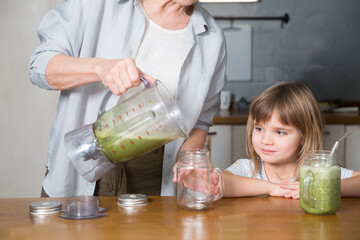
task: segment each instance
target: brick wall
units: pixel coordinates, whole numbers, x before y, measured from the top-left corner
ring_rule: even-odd
[[[226,89],[231,90],[238,100],[243,95],[249,100],[269,86],[280,81],[285,81],[305,83],[313,91],[319,100],[338,98],[348,101],[360,101],[360,45],[360,7],[360,1],[356,0],[263,0],[259,3],[235,4],[202,4],[213,16],[239,17],[244,16],[282,16],[287,12],[290,16],[290,22],[281,28],[280,21],[235,21],[234,24],[249,24],[253,26],[252,44],[252,80],[248,82],[228,82]],[[222,26],[230,23],[228,21],[221,21]]]

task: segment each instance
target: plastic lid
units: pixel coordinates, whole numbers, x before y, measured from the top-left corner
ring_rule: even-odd
[[[107,215],[105,214],[100,214],[100,212],[105,211],[105,209],[99,207],[99,201],[98,197],[92,196],[74,196],[76,197],[71,197],[67,198],[67,207],[61,211],[65,214],[59,216],[59,217],[69,219],[88,219],[101,217]]]
[[[146,195],[142,194],[122,194],[124,195],[119,195],[118,200],[118,205],[123,206],[142,206],[148,204],[148,198]]]
[[[49,201],[38,201],[40,202],[35,202],[30,204],[29,207],[29,212],[32,214],[51,214],[60,212],[62,206],[61,202]]]

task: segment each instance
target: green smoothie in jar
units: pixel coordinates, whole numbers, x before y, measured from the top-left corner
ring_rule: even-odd
[[[320,161],[312,159],[312,161],[309,161],[303,165],[300,169],[300,207],[308,213],[315,214],[333,214],[340,208],[341,198],[341,172],[340,167],[336,165],[336,162],[330,161]]]

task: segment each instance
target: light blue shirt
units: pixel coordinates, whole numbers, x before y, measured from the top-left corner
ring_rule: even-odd
[[[39,26],[38,33],[41,43],[32,56],[30,62],[30,81],[41,88],[54,90],[46,81],[45,72],[46,66],[51,58],[59,54],[64,54],[81,58],[99,57],[109,59],[120,59],[126,57],[131,57],[135,59],[144,31],[145,23],[145,17],[139,6],[139,0],[69,0],[46,13]],[[181,69],[176,100],[185,118],[185,124],[188,129],[199,128],[207,132],[220,105],[220,92],[225,84],[226,56],[226,49],[224,37],[221,28],[200,4],[196,4],[187,29],[187,38],[185,46],[186,57]],[[69,90],[61,91],[56,119],[52,129],[47,164],[49,172],[44,180],[44,188],[47,194],[52,197],[62,197],[78,195],[93,195],[95,183],[86,181],[76,172],[67,155],[64,144],[64,135],[68,132],[79,127],[96,121],[97,113],[101,100],[107,90],[100,81]],[[172,181],[172,167],[175,162],[178,150],[185,139],[178,139],[165,146],[161,195],[175,195],[175,185]]]

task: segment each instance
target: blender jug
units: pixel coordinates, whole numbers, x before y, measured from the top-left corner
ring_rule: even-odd
[[[95,123],[86,125],[65,134],[65,144],[67,151],[72,163],[80,175],[88,181],[93,182],[99,179],[115,166],[116,163],[120,163],[128,161],[166,144],[180,137],[189,138],[188,132],[185,126],[181,112],[173,99],[163,84],[157,79],[153,84],[149,84],[143,77],[139,77],[146,87],[128,98],[120,97],[117,105],[105,112],[105,107],[112,93],[108,91],[103,99],[99,109],[98,117]]]

